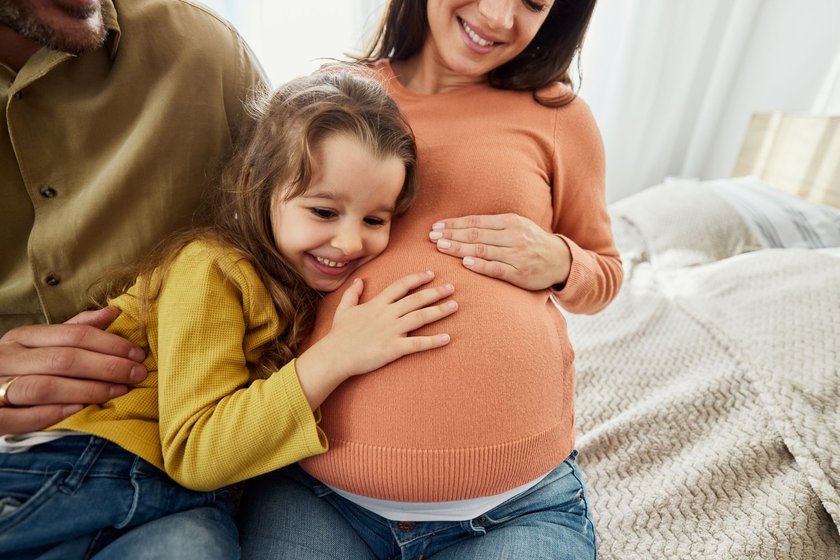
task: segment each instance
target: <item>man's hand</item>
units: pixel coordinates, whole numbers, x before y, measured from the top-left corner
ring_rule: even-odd
[[[15,377],[14,382],[7,386],[4,402],[0,404],[0,434],[20,433],[40,430],[58,422],[81,409],[86,404],[101,403],[126,393],[129,389],[127,385],[142,381],[148,374],[142,365],[145,355],[142,349],[122,338],[103,330],[119,315],[119,309],[106,308],[101,310],[82,312],[63,324],[25,326],[12,329],[0,338],[0,386]]]

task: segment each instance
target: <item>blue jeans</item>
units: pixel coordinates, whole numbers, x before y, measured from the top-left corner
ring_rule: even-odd
[[[98,558],[102,559],[175,558],[183,559],[239,558],[237,529],[230,515],[229,491],[196,492],[183,488],[154,466],[110,442],[94,436],[69,436],[17,454],[0,454],[0,557],[7,560],[30,558],[55,559]]]
[[[292,560],[347,559],[453,560],[504,559],[586,560],[596,558],[595,533],[588,501],[588,495],[574,453],[535,486],[483,515],[469,521],[425,522],[391,521],[362,508],[338,495],[294,465],[248,481],[240,513],[240,534],[243,556],[249,560],[276,559]]]

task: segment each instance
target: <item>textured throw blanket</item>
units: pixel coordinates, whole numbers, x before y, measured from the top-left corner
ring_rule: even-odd
[[[579,458],[591,492],[602,559],[840,559],[840,259],[808,250],[759,250],[730,208],[714,204],[709,214],[680,219],[656,192],[611,208],[617,239],[625,259],[627,278],[621,293],[609,308],[594,317],[566,315],[577,356],[577,421]],[[696,209],[711,203],[699,199],[684,201]]]

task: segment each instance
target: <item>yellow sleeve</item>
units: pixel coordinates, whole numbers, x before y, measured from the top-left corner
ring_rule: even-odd
[[[191,489],[208,491],[271,471],[327,450],[326,438],[319,426],[300,387],[293,360],[267,379],[251,381],[246,356],[250,339],[279,335],[278,323],[271,304],[250,305],[255,282],[262,286],[252,268],[251,275],[231,259],[212,258],[207,251],[191,251],[189,246],[177,259],[168,274],[157,303],[160,432],[165,470],[174,480]],[[251,312],[250,307],[263,311]]]

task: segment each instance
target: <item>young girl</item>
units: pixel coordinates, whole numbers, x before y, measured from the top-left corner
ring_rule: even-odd
[[[412,135],[394,103],[377,82],[349,70],[330,69],[288,83],[264,100],[224,174],[222,200],[215,225],[174,239],[126,292],[109,302],[123,311],[110,330],[147,349],[148,378],[129,393],[101,405],[90,406],[44,433],[22,438],[31,448],[22,453],[0,453],[0,557],[82,558],[98,554],[136,558],[137,549],[121,548],[120,537],[131,529],[178,512],[190,512],[209,524],[201,533],[184,533],[184,551],[157,551],[154,535],[140,544],[149,557],[238,557],[237,533],[228,512],[226,486],[328,450],[316,410],[329,393],[349,377],[372,371],[403,355],[443,346],[449,341],[447,334],[406,336],[410,332],[454,312],[451,284],[407,293],[432,281],[431,272],[408,274],[362,305],[363,282],[357,277],[342,295],[330,333],[301,354],[301,341],[309,334],[321,294],[337,290],[351,274],[386,249],[393,218],[406,210],[414,195],[415,150]]]
[[[552,299],[574,313],[594,313],[606,306],[618,291],[623,276],[605,205],[603,147],[589,108],[569,88],[569,68],[592,13],[595,0],[391,0],[374,46],[366,57],[410,122],[418,141],[418,201],[394,228],[388,250],[365,270],[374,285],[383,284],[423,262],[458,285],[459,312],[442,323],[453,342],[438,352],[409,356],[340,386],[321,406],[331,451],[249,483],[243,511],[243,552],[250,558],[288,558],[562,559],[578,560],[595,557],[595,529],[575,451],[573,352],[563,319]],[[337,298],[329,296],[320,310],[313,337],[326,335]]]

